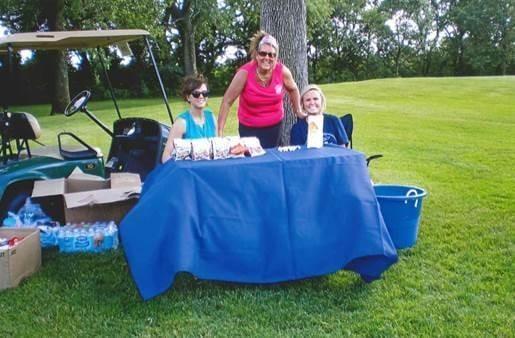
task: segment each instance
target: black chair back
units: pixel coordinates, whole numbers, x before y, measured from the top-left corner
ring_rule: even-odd
[[[112,172],[125,172],[138,173],[142,181],[145,179],[147,174],[156,166],[161,163],[161,158],[169,133],[169,127],[151,119],[130,117],[118,120],[114,122],[113,129],[114,136],[111,145],[107,162],[105,167],[107,177]]]
[[[342,123],[348,137],[349,141],[349,146],[352,150],[353,143],[352,145],[353,124],[353,118],[352,114],[348,113],[348,114],[343,115],[340,119]]]

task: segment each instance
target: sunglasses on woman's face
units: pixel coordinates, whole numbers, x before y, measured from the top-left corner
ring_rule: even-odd
[[[262,57],[266,57],[267,56],[272,59],[274,59],[276,57],[276,53],[271,52],[259,51],[258,50],[258,55]]]
[[[207,91],[194,91],[190,94],[195,98],[199,98],[201,94],[204,98],[207,98],[209,95],[209,91],[205,90]]]

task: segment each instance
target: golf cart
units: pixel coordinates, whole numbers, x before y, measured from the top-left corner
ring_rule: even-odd
[[[57,50],[96,49],[118,117],[111,130],[88,110],[87,104],[92,94],[87,89],[78,94],[65,109],[65,116],[71,116],[78,112],[83,112],[111,137],[111,144],[106,164],[100,151],[89,145],[78,136],[70,132],[62,132],[57,135],[57,147],[48,147],[36,141],[42,133],[37,120],[31,113],[9,111],[7,102],[3,102],[3,111],[0,111],[0,222],[8,211],[17,211],[31,194],[34,181],[67,177],[77,166],[85,173],[107,177],[113,172],[127,172],[138,173],[142,180],[159,163],[169,132],[169,127],[151,119],[134,117],[122,118],[101,53],[101,47],[117,45],[127,48],[129,40],[144,39],[161,91],[171,123],[173,119],[163,84],[152,51],[147,30],[129,30],[43,32],[14,34],[0,39],[0,53],[7,53],[7,64],[8,80],[12,75],[12,58],[14,53],[23,49],[44,50]],[[39,143],[40,147],[31,148],[30,142]]]

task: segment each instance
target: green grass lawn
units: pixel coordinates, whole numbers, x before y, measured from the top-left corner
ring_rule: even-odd
[[[417,185],[428,189],[418,241],[415,248],[399,251],[399,262],[387,271],[382,279],[370,284],[363,283],[356,274],[343,271],[327,276],[294,282],[259,286],[196,280],[188,274],[179,275],[173,288],[163,295],[148,302],[142,302],[131,279],[122,252],[97,255],[63,255],[54,250],[44,251],[42,269],[18,287],[0,293],[0,336],[126,336],[130,335],[189,336],[344,336],[513,336],[515,331],[514,272],[515,200],[515,77],[391,79],[326,85],[322,86],[328,98],[328,112],[339,115],[352,111],[355,121],[354,148],[368,154],[383,153],[386,157],[372,163],[370,170],[375,182]],[[48,106],[20,107],[37,115],[44,131],[43,143],[56,143],[56,132],[63,130],[76,132],[88,142],[101,147],[107,154],[109,138],[84,116],[47,116]],[[124,116],[143,116],[167,122],[166,110],[158,99],[121,101]],[[93,102],[88,107],[110,125],[116,116],[110,102]],[[226,134],[236,134],[236,115],[233,107]],[[171,105],[175,116],[186,105],[176,99]],[[211,107],[217,112],[221,98],[211,98]]]

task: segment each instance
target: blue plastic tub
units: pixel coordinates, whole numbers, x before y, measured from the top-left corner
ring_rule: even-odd
[[[416,243],[418,232],[423,200],[427,193],[424,189],[413,186],[388,185],[376,184],[374,187],[384,220],[396,249],[401,249],[411,247]]]

